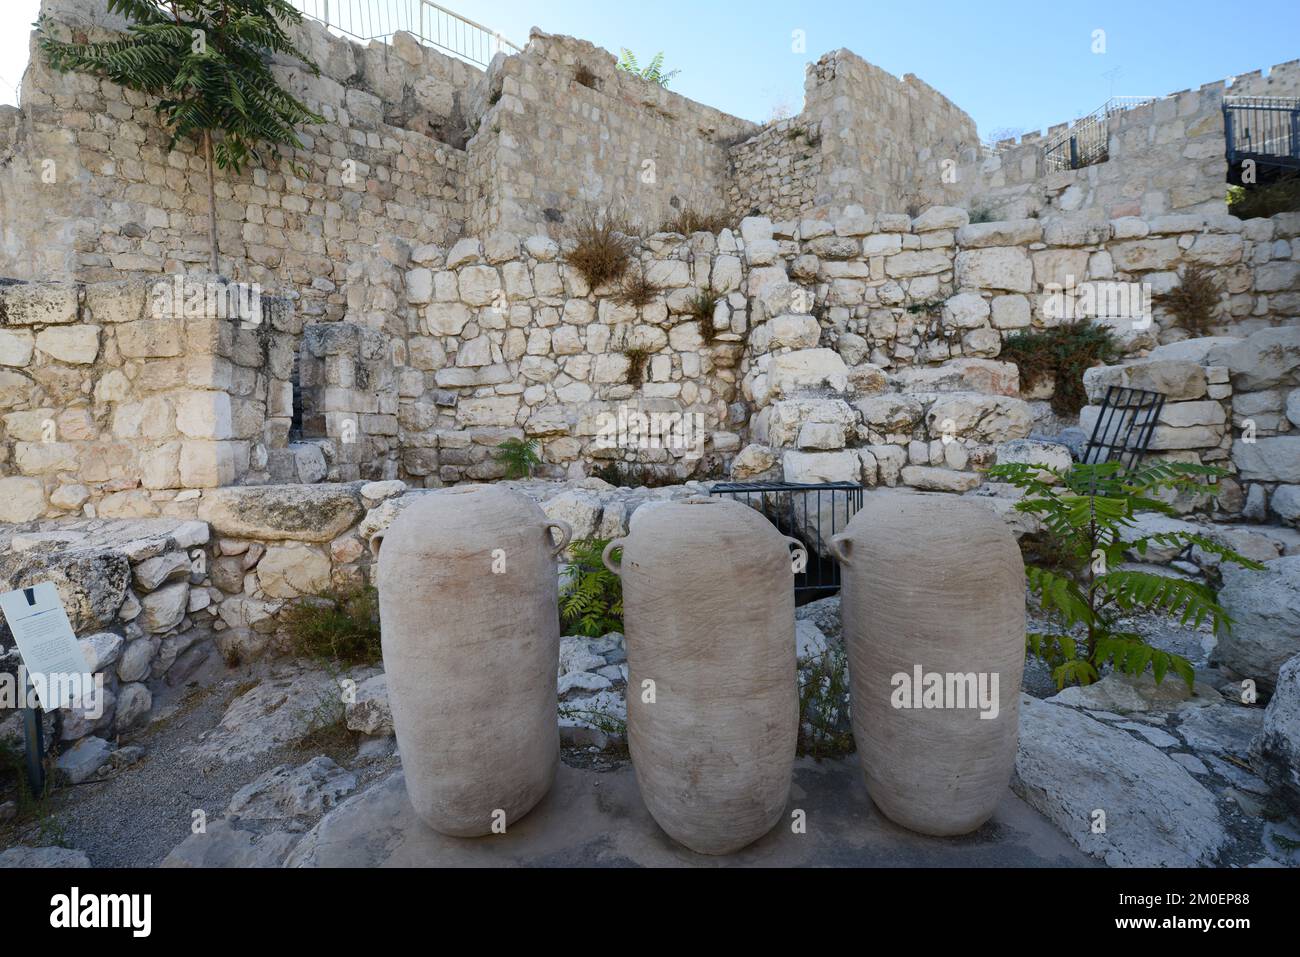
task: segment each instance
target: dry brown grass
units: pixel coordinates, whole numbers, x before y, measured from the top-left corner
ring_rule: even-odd
[[[682,210],[662,225],[659,231],[677,233],[688,236],[698,232],[717,233],[731,225],[730,218],[722,212],[702,213],[692,210]]]
[[[1167,309],[1178,325],[1195,337],[1209,335],[1217,320],[1221,292],[1218,282],[1208,270],[1197,263],[1186,267],[1179,285],[1170,291],[1158,297],[1157,301]]]
[[[566,260],[579,271],[592,288],[619,281],[627,272],[631,264],[635,243],[632,230],[622,218],[607,208],[603,210],[590,209],[584,212],[572,227],[573,248],[566,255]]]
[[[639,308],[649,304],[663,291],[662,287],[647,278],[643,269],[639,268],[633,270],[629,270],[622,279],[619,298],[625,304]]]

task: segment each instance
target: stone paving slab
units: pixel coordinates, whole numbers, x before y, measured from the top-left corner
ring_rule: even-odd
[[[870,803],[856,762],[798,760],[786,822],[740,853],[719,859],[698,855],[674,843],[654,822],[639,797],[631,765],[606,773],[561,766],[555,786],[540,806],[501,836],[467,839],[440,836],[417,819],[407,799],[400,770],[343,803],[308,832],[289,857],[287,866],[350,867],[504,866],[793,867],[797,866],[1004,867],[1096,866],[1049,823],[1008,790],[993,819],[972,836],[942,839],[913,834],[888,822]],[[807,813],[807,833],[792,834],[789,813],[799,807]]]

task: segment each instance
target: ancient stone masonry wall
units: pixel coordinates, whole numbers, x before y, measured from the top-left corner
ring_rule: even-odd
[[[363,47],[331,36],[316,24],[304,23],[301,44],[321,65],[320,77],[289,66],[279,70],[285,83],[326,120],[301,132],[304,147],[238,173],[219,170],[216,187],[223,272],[236,279],[261,283],[268,291],[298,289],[304,315],[340,319],[346,311],[347,267],[384,238],[394,235],[412,243],[449,242],[464,222],[460,183],[465,169],[463,91],[482,81],[481,73],[404,37]],[[0,110],[0,275],[18,278],[114,279],[121,272],[170,272],[207,269],[206,181],[202,159],[188,140],[168,150],[168,140],[146,98],[86,75],[52,73],[33,46],[20,111]],[[46,0],[45,13],[88,37],[107,38],[120,23],[94,7]]]
[[[804,116],[819,123],[824,161],[817,192],[817,203],[837,211],[856,204],[871,212],[894,213],[919,210],[920,174],[939,157],[954,156],[964,147],[979,141],[973,120],[942,95],[911,74],[898,79],[848,51],[842,50],[826,55],[809,67]]]
[[[1002,443],[1058,427],[1049,411],[1050,381],[1022,393],[1017,368],[999,359],[1007,336],[1068,321],[1114,288],[1168,290],[1189,263],[1206,266],[1222,285],[1218,332],[1243,337],[1294,324],[1300,304],[1300,221],[1294,213],[1245,222],[1229,217],[1126,218],[1102,224],[1059,219],[970,224],[963,209],[936,206],[916,218],[849,208],[836,219],[745,219],[738,232],[651,235],[636,247],[634,268],[659,289],[647,304],[629,305],[619,285],[590,289],[554,240],[499,232],[441,247],[388,240],[371,252],[348,295],[359,320],[308,324],[284,303],[262,324],[155,314],[149,282],[8,285],[0,290],[7,513],[15,521],[57,514],[154,515],[183,489],[238,483],[404,479],[420,486],[497,478],[506,473],[494,451],[506,437],[538,440],[544,476],[578,478],[613,460],[653,466],[665,479],[758,468],[810,479],[824,474],[947,489],[973,488]],[[686,416],[699,426],[699,442],[688,447],[607,441],[609,425],[630,412]],[[1133,354],[1188,338],[1159,304],[1152,314],[1109,320]],[[1221,408],[1197,435],[1227,456],[1229,408]],[[293,436],[295,355],[301,434]],[[702,320],[695,303],[706,291],[715,305]],[[1229,382],[1215,380],[1213,400],[1224,402]],[[737,455],[746,441],[768,450]]]
[[[822,178],[825,159],[821,150],[822,135],[819,123],[810,121],[805,112],[799,118],[783,120],[766,127],[756,135],[731,149],[732,178],[728,188],[728,210],[737,221],[751,215],[765,215],[778,220],[796,217],[816,204],[818,183]]]
[[[287,302],[266,297],[251,322],[184,314],[183,304],[160,309],[151,286],[136,280],[110,283],[9,284],[0,287],[0,407],[4,408],[3,471],[8,478],[0,479],[0,521],[25,521],[47,512],[76,513],[93,498],[105,515],[157,515],[157,500],[174,498],[177,490],[268,479],[268,451],[285,446],[292,412],[291,381],[299,321]]]
[[[544,231],[545,223],[557,224],[589,209],[619,208],[635,224],[653,231],[682,209],[721,213],[726,199],[728,145],[753,134],[756,125],[692,101],[656,84],[617,70],[614,56],[588,42],[534,31],[523,53],[495,61],[490,71],[488,107],[469,146],[468,233],[481,235],[498,229],[526,233]],[[563,230],[550,230],[558,238]]]
[[[999,219],[1032,215],[1049,216],[1060,212],[1084,214],[1097,221],[1128,216],[1153,217],[1170,213],[1224,213],[1226,188],[1226,147],[1222,109],[1225,95],[1300,96],[1300,60],[1273,66],[1266,76],[1259,71],[1180,92],[1113,115],[1108,122],[1109,160],[1077,170],[1048,171],[1043,156],[1044,145],[1071,126],[1067,123],[1052,127],[1046,134],[1027,134],[1017,143],[1002,144],[997,151],[984,150],[959,156],[956,182],[946,182],[936,169],[925,179],[924,202],[956,202]]]

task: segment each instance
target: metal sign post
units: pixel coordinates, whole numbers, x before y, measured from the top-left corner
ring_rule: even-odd
[[[34,696],[34,690],[24,668],[24,681],[27,704],[23,709],[24,746],[27,776],[32,796],[38,799],[45,793],[45,744],[42,711],[39,705],[30,704]]]

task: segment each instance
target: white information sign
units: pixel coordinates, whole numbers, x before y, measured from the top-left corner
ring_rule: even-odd
[[[69,706],[77,700],[90,677],[85,659],[53,583],[47,582],[0,595],[0,608],[14,636],[25,667],[43,708],[50,710]]]

